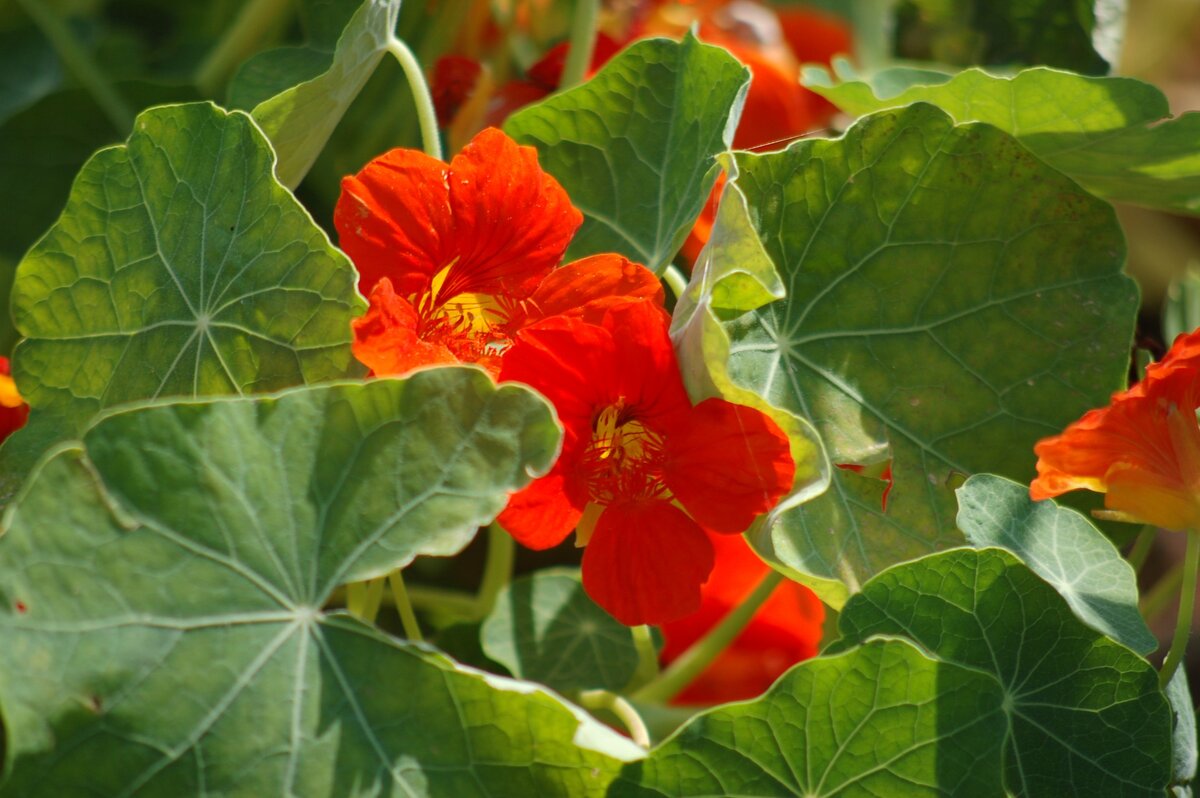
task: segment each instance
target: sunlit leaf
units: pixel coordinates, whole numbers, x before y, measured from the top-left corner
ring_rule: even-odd
[[[1172,783],[1177,792],[1184,788],[1190,796],[1190,786],[1197,774],[1198,755],[1197,746],[1197,729],[1196,714],[1188,683],[1187,669],[1180,667],[1164,689],[1173,715],[1173,733],[1172,738],[1173,756]]]
[[[610,793],[611,798],[713,796],[776,798],[839,796],[933,796],[956,795],[984,798],[1001,795],[1001,747],[1004,736],[1003,691],[995,679],[977,671],[930,659],[904,640],[876,640],[845,654],[811,660],[790,670],[760,699],[716,709],[698,716],[651,753],[650,758],[627,766]]]
[[[708,307],[716,321],[686,331],[686,369],[703,368],[713,383],[731,382],[796,415],[812,420],[834,464],[890,463],[894,485],[883,507],[884,482],[835,468],[830,490],[812,501],[777,513],[751,538],[762,554],[812,586],[835,608],[868,577],[894,563],[962,542],[954,525],[956,481],[975,472],[994,472],[1024,481],[1033,475],[1033,444],[1106,399],[1123,384],[1137,299],[1136,287],[1121,271],[1125,249],[1112,209],[1036,159],[1008,135],[986,125],[958,126],[933,106],[919,105],[874,115],[853,126],[841,140],[801,140],[779,154],[736,154],[737,176],[726,189],[713,238],[727,235],[737,242],[714,245],[693,284],[714,286],[733,275],[745,287],[754,271],[760,285],[770,285],[753,259],[769,258],[782,278],[776,289],[751,291],[725,307],[715,291]]]
[[[1080,622],[1064,599],[1011,554],[999,549],[959,549],[898,565],[875,577],[847,603],[838,621],[843,637],[834,647],[837,651],[877,635],[901,635],[910,638],[940,660],[993,675],[1003,687],[1003,710],[1007,718],[1004,783],[1010,795],[1052,798],[1071,796],[1162,796],[1171,775],[1171,714],[1152,667],[1135,653]]]
[[[407,379],[300,389],[275,396],[155,405],[108,414],[85,434],[82,448],[62,448],[40,469],[10,511],[0,551],[0,694],[8,737],[10,773],[3,796],[127,795],[358,796],[385,794],[456,796],[601,794],[619,760],[637,756],[636,747],[534,686],[464,670],[424,646],[405,644],[322,608],[336,585],[385,573],[419,555],[458,552],[504,505],[510,492],[550,466],[559,430],[546,403],[518,386],[496,387],[476,368],[426,370]]]
[[[504,126],[507,133],[519,142],[537,146],[542,167],[560,181],[586,218],[567,253],[568,259],[613,250],[660,273],[676,254],[704,204],[719,172],[714,157],[729,148],[749,76],[748,70],[723,49],[703,44],[689,33],[681,43],[659,38],[636,42],[584,84],[515,113]]]

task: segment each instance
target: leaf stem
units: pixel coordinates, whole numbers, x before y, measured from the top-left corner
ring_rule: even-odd
[[[638,655],[638,664],[625,691],[634,690],[652,681],[659,673],[658,653],[655,648],[650,627],[646,625],[632,627],[631,633],[636,651]]]
[[[1127,559],[1136,574],[1140,571],[1153,547],[1157,533],[1157,526],[1146,524],[1136,538]]]
[[[374,624],[379,608],[382,602],[384,578],[354,582],[347,585],[346,592],[347,609],[350,614],[368,624]]]
[[[629,733],[633,741],[638,745],[647,749],[651,744],[648,730],[641,717],[633,706],[626,700],[620,696],[606,690],[595,689],[581,692],[578,697],[579,705],[590,711],[600,709],[609,711],[619,719]]]
[[[1148,624],[1164,611],[1176,596],[1182,583],[1183,575],[1183,564],[1179,563],[1166,572],[1145,594],[1139,602],[1139,611]]]
[[[635,701],[664,703],[676,695],[704,670],[746,626],[753,616],[784,578],[779,572],[772,571],[765,576],[744,601],[729,612],[720,622],[676,659],[656,678],[629,696]]]
[[[501,590],[511,581],[515,556],[515,544],[513,538],[498,524],[494,522],[488,526],[488,548],[484,571],[476,600],[475,612],[480,619],[485,618],[489,615]]]
[[[220,89],[231,77],[236,68],[252,54],[262,39],[279,21],[281,14],[291,5],[291,0],[250,0],[243,7],[241,11],[197,69],[193,80],[201,94],[207,97],[215,97]]]
[[[420,641],[424,639],[412,605],[400,570],[396,569],[389,574],[388,578],[397,611],[406,635],[409,640]]]
[[[124,137],[133,129],[134,115],[124,99],[115,89],[96,63],[80,44],[63,19],[54,13],[43,0],[18,0],[19,4],[51,43],[60,59],[75,78],[91,95],[120,136]]]
[[[1200,567],[1200,531],[1189,529],[1187,533],[1187,542],[1179,607],[1175,631],[1171,644],[1159,675],[1160,686],[1165,687],[1174,674],[1185,653],[1190,632],[1196,595],[1197,572]]]
[[[558,86],[559,90],[567,89],[583,81],[591,62],[595,46],[597,22],[599,9],[599,0],[576,0],[569,39],[568,51]]]
[[[443,158],[436,114],[429,88],[419,62],[408,46],[393,35],[389,40],[387,49],[396,59],[404,71],[416,108],[424,152],[431,157],[439,160]]]
[[[421,585],[406,586],[409,599],[413,606],[436,612],[445,612],[460,616],[467,620],[475,620],[477,616],[476,596],[459,591]]]
[[[674,296],[676,303],[682,297],[687,288],[688,280],[681,270],[673,264],[668,264],[662,276],[663,279]]]

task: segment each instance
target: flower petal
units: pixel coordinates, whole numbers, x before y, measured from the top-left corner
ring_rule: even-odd
[[[714,566],[713,548],[704,532],[679,509],[665,501],[645,501],[611,505],[602,513],[584,553],[582,567],[583,583],[588,594],[618,620],[627,625],[659,624],[674,620],[697,610],[701,599],[700,588]]]
[[[692,408],[686,423],[673,430],[666,440],[666,460],[663,479],[673,494],[702,526],[718,533],[738,533],[744,531],[756,516],[772,508],[791,487],[796,472],[787,437],[775,422],[759,410],[711,397]]]
[[[692,405],[684,387],[672,341],[669,335],[669,314],[648,299],[616,305],[606,310],[602,324],[610,333],[614,342],[613,355],[615,360],[609,370],[615,395],[623,398],[627,406],[635,407],[638,420],[658,430],[665,430],[682,418]]]
[[[533,293],[509,319],[509,328],[513,331],[546,318],[561,315],[579,318],[590,324],[601,324],[606,310],[616,305],[645,299],[661,307],[665,298],[661,283],[650,270],[617,254],[605,253],[584,258],[551,271],[541,282]]]
[[[581,497],[579,487],[574,484],[569,469],[561,459],[552,471],[512,495],[506,507],[496,521],[521,544],[535,550],[550,548],[562,542],[579,523],[586,501],[586,491]]]
[[[352,260],[360,274],[359,289],[364,295],[370,293],[381,278],[390,277],[396,290],[404,296],[413,296],[428,290],[433,278],[453,257],[454,228],[451,218],[446,164],[415,150],[394,149],[370,161],[358,174],[342,179],[342,190],[334,211],[334,223],[339,235],[339,245]]]
[[[451,161],[449,172],[449,200],[455,228],[455,261],[438,293],[448,299],[465,292],[521,298],[529,296],[543,277],[559,263],[582,218],[559,183],[539,167],[535,148],[519,145],[498,129],[485,128]]]
[[[1104,507],[1124,514],[1141,522],[1171,530],[1200,530],[1200,498],[1181,488],[1178,482],[1129,464],[1116,464],[1106,476],[1107,488]]]
[[[370,296],[370,306],[367,313],[351,322],[354,337],[352,348],[353,355],[377,376],[399,376],[421,366],[458,363],[459,359],[448,347],[440,343],[421,340],[418,330],[418,316],[410,302],[395,293],[390,280],[385,277],[377,283]]]

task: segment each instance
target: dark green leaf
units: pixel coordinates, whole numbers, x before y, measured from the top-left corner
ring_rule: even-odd
[[[993,475],[974,475],[957,491],[959,506],[957,524],[975,548],[998,547],[1010,551],[1063,596],[1081,621],[1140,653],[1149,654],[1159,646],[1138,610],[1137,576],[1112,543],[1081,514],[1048,501],[1032,502],[1028,487]]]
[[[586,218],[567,253],[568,259],[613,250],[660,273],[676,254],[704,204],[719,172],[714,156],[729,148],[750,72],[723,49],[705,45],[689,34],[680,42],[654,38],[637,42],[612,60],[589,82],[513,114],[504,128],[517,141],[538,147],[541,166],[561,183]]]
[[[862,114],[922,101],[936,104],[961,123],[976,121],[989,123],[1018,138],[1024,146],[1048,164],[1072,177],[1093,193],[1110,199],[1178,212],[1200,213],[1200,156],[1194,144],[1200,136],[1200,113],[1187,113],[1171,120],[1166,97],[1154,86],[1129,78],[1094,78],[1043,68],[1027,69],[1010,78],[991,75],[978,69],[966,70],[947,81],[941,76],[933,84],[919,77],[898,91],[901,81],[889,70],[863,80],[841,66],[837,83],[820,67],[805,70],[805,84],[851,114]]]
[[[846,604],[838,622],[844,638],[834,647],[840,649],[882,634],[907,636],[941,660],[991,674],[1003,685],[1003,709],[1008,718],[1004,778],[1009,794],[1051,798],[1074,796],[1163,796],[1171,773],[1171,714],[1151,666],[1133,652],[1080,622],[1062,597],[1012,555],[1000,549],[958,550],[937,554],[891,568],[875,577]]]
[[[463,670],[426,647],[402,643],[322,608],[334,586],[388,572],[420,554],[453,554],[505,505],[509,493],[551,465],[559,433],[548,405],[520,386],[496,386],[477,368],[426,370],[407,379],[300,389],[275,396],[167,404],[114,412],[94,424],[78,448],[62,448],[44,464],[10,511],[0,549],[0,690],[9,744],[9,777],[0,793],[6,796],[68,796],[299,795],[338,798],[386,794],[445,796],[599,795],[621,759],[636,757],[638,749],[535,686]]]
[[[731,276],[769,273],[772,263],[782,276],[781,290],[751,292],[736,303],[715,295],[698,328],[681,331],[685,371],[703,365],[714,385],[729,381],[813,422],[834,464],[877,464],[890,459],[894,486],[883,508],[884,482],[835,468],[829,492],[801,506],[777,511],[751,538],[764,554],[819,591],[835,608],[868,577],[890,565],[962,541],[954,525],[956,481],[974,472],[994,472],[1025,481],[1034,472],[1033,444],[1095,406],[1123,385],[1137,300],[1136,286],[1121,271],[1125,248],[1112,209],[1030,155],[1012,138],[988,125],[957,125],[933,106],[919,105],[872,115],[837,140],[804,140],[775,155],[736,154],[737,177],[726,190],[713,238],[735,239],[711,248],[692,283],[718,287]]]
[[[1001,747],[1005,730],[1001,685],[984,673],[929,659],[904,640],[875,640],[840,656],[815,658],[793,668],[759,699],[716,709],[699,716],[653,751],[648,759],[627,766],[609,794],[614,798],[661,796],[665,798],[736,796],[741,798],[849,796],[966,796],[984,798],[1001,795]]]
[[[591,689],[620,690],[628,684],[638,666],[638,655],[630,628],[618,622],[591,600],[584,590],[577,572],[557,569],[542,570],[516,580],[502,591],[492,612],[483,624],[481,638],[484,651],[516,676],[542,683],[561,692]]]

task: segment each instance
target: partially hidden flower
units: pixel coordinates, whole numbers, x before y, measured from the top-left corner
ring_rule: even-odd
[[[1147,367],[1145,377],[1131,388],[1114,394],[1108,407],[1090,410],[1061,434],[1041,440],[1036,446],[1038,476],[1030,486],[1030,496],[1038,501],[1080,488],[1105,493],[1105,506],[1114,517],[1175,530],[1200,529],[1200,431],[1195,414],[1200,403],[1200,329],[1178,337],[1164,359]]]
[[[12,377],[10,363],[7,357],[0,356],[0,442],[26,423],[29,413],[29,407],[19,393]]]
[[[598,312],[616,299],[648,298],[662,304],[662,285],[647,269],[616,254],[596,255],[556,269],[582,218],[556,180],[539,168],[535,149],[518,145],[497,129],[481,131],[448,165],[414,150],[395,149],[372,161],[359,174],[345,178],[334,216],[340,244],[360,271],[360,290],[369,295],[370,310],[354,322],[354,355],[377,375],[397,375],[420,366],[459,362],[477,363],[495,374],[515,331],[546,316],[564,312],[580,316]]]
[[[503,362],[499,379],[524,382],[544,394],[554,405],[565,430],[562,453],[551,471],[514,495],[498,521],[522,544],[539,550],[559,544],[575,529],[577,545],[586,545],[581,569],[588,594],[620,621],[630,625],[669,622],[699,609],[702,586],[714,566],[714,550],[707,533],[739,534],[790,489],[795,471],[786,436],[768,416],[754,409],[713,397],[693,406],[683,386],[663,310],[647,300],[609,306],[597,323],[558,315],[521,330]]]
[[[743,629],[706,669],[671,701],[679,705],[714,705],[753,698],[763,693],[792,665],[816,655],[822,636],[825,613],[823,604],[809,589],[795,582],[785,581],[776,588]],[[714,570],[702,588],[700,610],[663,626],[664,646],[660,656],[664,665],[671,663],[708,632],[735,607],[742,603],[769,571],[741,536],[708,533],[708,537],[716,553]]]

